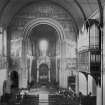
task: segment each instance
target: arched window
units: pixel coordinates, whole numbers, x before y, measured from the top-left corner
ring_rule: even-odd
[[[41,39],[43,40],[40,40],[39,44],[39,48],[41,52],[42,56],[46,56],[46,55],[48,48],[48,41],[45,39]]]

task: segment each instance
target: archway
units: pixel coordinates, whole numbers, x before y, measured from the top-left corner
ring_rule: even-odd
[[[10,74],[10,79],[12,83],[11,88],[13,89],[17,89],[19,84],[18,85],[19,81],[18,72],[16,71],[12,71]]]
[[[96,82],[94,78],[88,73],[83,72],[79,72],[79,91],[86,95],[88,95],[90,92],[94,97],[96,94]]]
[[[34,81],[38,83],[39,82],[38,71],[39,73],[37,66],[38,64],[39,66],[40,62],[45,63],[50,63],[50,74],[49,74],[51,78],[50,78],[52,83],[59,82],[59,77],[60,73],[58,69],[62,69],[61,65],[62,67],[63,65],[61,64],[62,60],[62,41],[64,38],[64,31],[62,27],[59,23],[52,19],[46,18],[40,18],[33,21],[26,25],[24,32],[23,46],[22,55],[24,64],[23,66],[23,70],[25,67],[29,74],[28,77],[29,81]],[[48,47],[46,54],[43,55],[39,47],[39,43],[42,39],[43,42],[43,40],[47,42],[49,44]],[[31,63],[27,63],[27,59],[31,59],[30,60]],[[60,64],[59,67],[57,67],[58,65],[57,66],[58,62]],[[25,64],[29,64],[28,66]],[[57,56],[58,51],[59,53]],[[32,78],[29,77],[31,76]]]
[[[87,95],[87,81],[85,75],[83,73],[79,72],[79,90],[82,94]]]

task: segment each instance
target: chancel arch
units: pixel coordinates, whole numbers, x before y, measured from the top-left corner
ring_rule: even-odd
[[[63,68],[61,67],[63,64],[61,63],[62,61],[62,51],[61,46],[63,42],[64,38],[64,34],[63,27],[56,21],[52,19],[48,18],[41,18],[34,20],[27,24],[24,30],[24,36],[25,34],[23,41],[23,48],[22,52],[23,56],[24,56],[23,61],[25,64],[23,66],[23,70],[25,66],[26,70],[27,68],[29,78],[31,78],[27,81],[32,82],[33,80],[35,84],[39,82],[40,77],[39,73],[40,75],[39,67],[40,69],[40,64],[44,63],[48,65],[49,70],[48,75],[49,82],[55,83],[53,82],[59,82],[58,79],[59,81],[58,75],[60,75],[58,69],[57,65],[57,61],[60,60],[59,64],[60,62],[59,68]],[[41,51],[41,46],[42,46],[44,50],[44,44],[48,44],[47,47],[46,52]],[[27,65],[26,65],[28,60],[30,60],[29,68]],[[40,45],[42,40],[43,43],[44,41],[43,46],[41,45]],[[36,65],[36,67],[35,69],[33,66],[34,65]],[[58,51],[60,53],[57,55]],[[59,46],[59,48],[56,47]],[[45,53],[47,54],[42,54]],[[33,63],[34,60],[34,64]],[[34,77],[33,75],[34,73]],[[36,64],[35,63],[36,61]]]

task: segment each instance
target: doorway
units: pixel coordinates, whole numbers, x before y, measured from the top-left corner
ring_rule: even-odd
[[[10,78],[12,83],[11,88],[13,89],[17,89],[18,87],[18,80],[19,80],[18,76],[18,72],[16,71],[12,71],[10,74]]]

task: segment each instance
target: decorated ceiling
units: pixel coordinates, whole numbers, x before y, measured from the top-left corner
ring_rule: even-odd
[[[102,11],[102,7],[105,3],[105,0],[48,0],[46,1],[50,1],[57,4],[58,5],[59,5],[67,11],[68,11],[74,23],[78,29],[79,29],[79,28],[90,15],[97,10],[99,10],[100,15]],[[39,2],[42,0],[0,0],[0,23],[1,25],[5,25],[7,26],[13,17],[20,11],[21,11],[22,8],[30,4],[31,3],[35,2]],[[47,0],[43,0],[45,1]]]

